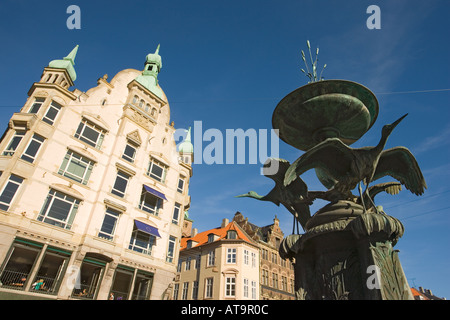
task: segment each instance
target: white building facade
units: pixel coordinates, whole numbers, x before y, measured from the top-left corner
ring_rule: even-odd
[[[18,295],[39,299],[165,299],[171,296],[172,283],[176,272],[184,212],[191,206],[188,191],[189,181],[192,175],[192,148],[184,148],[185,152],[178,152],[173,136],[175,129],[170,120],[170,108],[166,97],[159,85],[157,77],[162,65],[159,50],[146,56],[145,70],[126,69],[118,73],[109,82],[107,75],[97,80],[97,86],[85,92],[76,89],[69,91],[76,78],[74,63],[78,45],[68,56],[60,60],[51,61],[45,69],[39,82],[34,83],[28,93],[29,97],[21,110],[12,116],[0,144],[0,298],[10,298]]]

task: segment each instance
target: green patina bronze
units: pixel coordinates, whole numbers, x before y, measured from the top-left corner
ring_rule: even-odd
[[[75,63],[75,59],[78,49],[79,45],[76,45],[74,49],[65,57],[61,59],[54,60],[49,63],[49,67],[52,68],[62,69],[66,69],[72,81],[75,81],[77,76],[74,67]]]
[[[311,69],[302,50],[302,57],[308,71],[302,70],[310,80],[308,84],[295,90],[282,99],[276,107],[272,117],[273,128],[278,130],[279,139],[304,152],[292,165],[285,159],[270,159],[264,164],[265,176],[274,180],[276,186],[267,194],[262,196],[253,191],[237,197],[248,197],[284,206],[294,217],[293,233],[284,239],[280,247],[280,255],[295,262],[295,289],[297,299],[355,299],[384,300],[413,299],[398,257],[398,251],[393,248],[405,231],[401,222],[385,213],[380,205],[375,204],[374,197],[381,192],[397,195],[403,185],[415,195],[421,195],[427,187],[418,163],[410,151],[403,146],[384,150],[387,139],[406,114],[394,122],[383,126],[379,143],[373,147],[354,148],[348,147],[362,137],[373,125],[378,117],[379,107],[376,97],[369,89],[360,84],[345,80],[325,80],[317,73],[318,49],[314,60],[308,40],[308,47],[311,60]],[[315,169],[317,177],[327,190],[311,191],[300,176],[310,169]],[[311,216],[309,207],[317,198],[330,202]],[[370,186],[371,182],[389,175],[397,181]],[[359,196],[355,196],[352,191],[358,184]],[[298,223],[302,226],[304,233],[299,234]],[[361,183],[367,184],[363,193]],[[297,223],[297,234],[294,233]]]
[[[367,88],[357,83],[344,80],[324,80],[310,83],[293,91],[280,101],[273,112],[272,125],[274,129],[278,129],[280,139],[298,149],[305,151],[328,138],[338,138],[349,145],[361,138],[372,126],[377,118],[379,110],[378,102],[374,94]]]

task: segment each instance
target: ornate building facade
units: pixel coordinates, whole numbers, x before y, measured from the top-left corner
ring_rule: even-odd
[[[84,92],[77,89],[69,90],[76,79],[74,62],[78,49],[78,45],[64,59],[52,60],[44,70],[40,80],[32,85],[28,93],[28,99],[20,110],[12,116],[0,144],[0,298],[9,298],[20,295],[30,299],[164,299],[169,297],[176,272],[184,214],[191,204],[188,192],[189,181],[192,175],[192,145],[187,140],[178,151],[173,136],[175,129],[170,119],[170,110],[167,98],[158,83],[158,75],[162,66],[159,48],[146,57],[144,70],[127,69],[119,72],[109,81],[106,75],[99,79],[96,86]]]
[[[259,245],[260,255],[260,300],[291,300],[295,299],[294,290],[294,272],[293,265],[290,260],[281,259],[279,252],[279,247],[284,235],[279,225],[279,219],[275,216],[273,224],[262,227],[259,227],[251,223],[238,211],[232,219]]]

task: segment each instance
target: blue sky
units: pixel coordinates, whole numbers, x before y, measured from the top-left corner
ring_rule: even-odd
[[[77,80],[74,87],[84,91],[96,85],[96,80],[107,73],[111,78],[119,71],[128,68],[143,69],[145,56],[161,44],[160,54],[163,60],[159,81],[168,98],[176,128],[186,128],[201,120],[203,129],[217,129],[225,135],[225,129],[272,129],[272,113],[279,101],[290,92],[308,82],[300,70],[303,66],[300,50],[306,50],[306,40],[310,40],[313,48],[320,47],[319,65],[327,64],[324,74],[325,79],[344,79],[361,83],[375,93],[381,106],[376,124],[353,147],[376,145],[382,126],[395,120],[405,113],[410,113],[390,136],[386,147],[405,146],[415,154],[429,187],[423,196],[417,197],[405,189],[397,196],[379,195],[376,200],[391,215],[400,219],[405,227],[405,233],[396,247],[410,285],[430,288],[436,295],[450,298],[449,218],[450,138],[449,109],[450,96],[448,22],[450,10],[450,2],[446,0],[415,1],[342,1],[195,1],[31,1],[3,0],[0,4],[0,92],[0,130],[4,130],[10,117],[25,103],[28,90],[51,60],[64,57],[76,44],[80,45],[76,61]],[[260,175],[261,164],[196,164],[190,186],[192,201],[190,212],[195,227],[201,231],[218,226],[223,218],[231,219],[236,211],[240,211],[252,222],[261,226],[271,224],[276,214],[286,235],[291,232],[291,216],[283,207],[233,196],[252,190],[264,195],[273,187],[272,180]],[[68,30],[66,8],[73,3],[81,8],[81,29]],[[368,5],[377,4],[381,11],[381,29],[369,30],[366,25]],[[279,156],[292,162],[303,153],[280,141]],[[313,175],[306,174],[304,178],[312,190],[320,187]],[[311,208],[313,212],[321,207],[318,203]],[[203,141],[204,148],[211,142]],[[192,132],[202,137],[202,132]]]

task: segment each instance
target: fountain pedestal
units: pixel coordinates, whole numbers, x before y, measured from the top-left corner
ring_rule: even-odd
[[[385,214],[367,212],[363,213],[362,206],[349,201],[337,201],[326,206],[317,212],[308,222],[305,233],[301,235],[291,235],[285,238],[280,247],[280,255],[284,258],[295,258],[295,284],[296,298],[302,300],[413,300],[412,295],[398,257],[398,251],[393,248],[405,230],[399,220]]]

